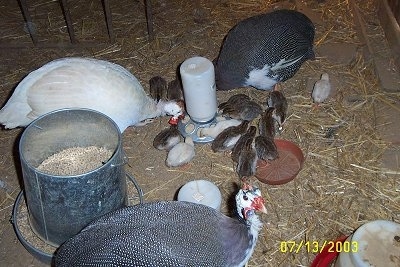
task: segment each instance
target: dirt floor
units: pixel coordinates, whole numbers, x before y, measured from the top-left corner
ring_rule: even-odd
[[[148,41],[144,5],[142,1],[110,0],[116,43],[109,44],[100,1],[93,0],[84,5],[76,0],[69,1],[76,34],[80,44],[67,48],[61,45],[57,48],[11,48],[32,45],[16,1],[7,0],[0,3],[0,78],[0,104],[5,103],[20,80],[31,71],[54,59],[67,56],[84,56],[108,60],[124,66],[138,78],[145,89],[149,89],[148,80],[158,74],[170,81],[174,79],[177,67],[187,58],[198,55],[213,60],[217,55],[223,38],[230,28],[242,19],[277,8],[296,8],[309,16],[316,25],[316,60],[306,62],[294,77],[280,85],[289,102],[288,119],[279,138],[287,139],[299,145],[305,156],[304,167],[294,181],[283,185],[273,186],[256,182],[261,188],[269,214],[260,216],[264,223],[255,252],[247,266],[309,266],[317,254],[306,247],[301,247],[299,251],[283,252],[280,245],[285,241],[323,243],[351,233],[359,226],[371,220],[384,219],[400,223],[400,198],[399,160],[389,169],[381,164],[386,150],[399,141],[398,136],[388,141],[380,130],[389,124],[378,118],[388,110],[393,111],[392,116],[398,118],[400,91],[388,92],[382,90],[371,59],[365,56],[359,30],[356,25],[352,3],[356,2],[366,27],[363,32],[373,40],[372,45],[376,52],[390,62],[390,55],[373,1],[267,1],[263,0],[241,1],[222,0],[202,1],[152,1],[155,40]],[[125,170],[136,178],[144,192],[145,201],[172,200],[181,186],[192,179],[206,179],[215,183],[221,190],[223,197],[222,211],[228,213],[228,200],[235,191],[239,182],[230,157],[221,153],[213,153],[209,144],[197,145],[195,159],[184,167],[169,168],[164,165],[166,153],[152,147],[153,136],[169,125],[165,116],[143,127],[130,127],[123,134],[123,147],[129,159]],[[21,189],[21,174],[18,144],[23,129],[0,130],[0,263],[5,266],[47,266],[36,259],[25,250],[16,237],[10,219],[14,202]],[[68,35],[57,1],[29,1],[35,29],[42,44],[68,42]],[[335,92],[327,102],[313,110],[310,95],[313,84],[325,71],[331,75]],[[268,93],[250,88],[241,88],[231,91],[217,93],[219,103],[236,93],[244,93],[264,104]],[[96,46],[92,46],[87,42],[95,42]]]

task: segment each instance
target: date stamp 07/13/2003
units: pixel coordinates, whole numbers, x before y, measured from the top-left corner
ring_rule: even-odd
[[[326,241],[322,242],[316,241],[281,241],[279,251],[282,253],[298,253],[304,249],[307,253],[321,253],[325,249],[330,253],[336,252],[341,253],[341,252],[350,253],[354,253],[358,252],[358,241],[347,241],[342,242]]]

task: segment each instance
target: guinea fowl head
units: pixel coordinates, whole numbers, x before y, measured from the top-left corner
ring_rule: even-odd
[[[254,187],[247,183],[243,183],[242,187],[236,195],[236,202],[238,214],[244,219],[246,220],[253,215],[256,210],[263,213],[268,213],[264,204],[265,202],[261,195],[260,188]]]
[[[165,101],[167,102],[162,101],[158,102],[158,105],[161,105],[162,113],[163,114],[172,116],[172,117],[169,122],[171,123],[169,124],[177,124],[178,120],[184,116],[184,102],[181,100],[173,100],[171,101]]]
[[[329,81],[329,74],[327,73],[323,73],[321,76],[321,80]]]

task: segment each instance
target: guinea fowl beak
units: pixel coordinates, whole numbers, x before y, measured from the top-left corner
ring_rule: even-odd
[[[174,116],[169,119],[168,123],[171,125],[177,125],[179,121],[180,120],[184,119],[185,115],[184,114],[180,114],[175,116]]]
[[[254,211],[258,211],[267,214],[267,210],[264,204],[265,201],[264,200],[260,195],[259,197],[255,197],[252,202],[250,207],[247,207],[242,210],[243,217],[246,221],[248,219],[249,215],[254,214]]]
[[[264,199],[261,197],[258,197],[254,198],[254,199],[252,203],[252,207],[257,211],[267,214],[267,210],[264,203],[265,203]]]
[[[178,113],[172,117],[170,119],[168,122],[170,125],[177,125],[179,121],[179,120],[183,120],[185,117],[185,104],[183,100],[177,100],[176,102],[180,108],[181,108],[179,113]]]

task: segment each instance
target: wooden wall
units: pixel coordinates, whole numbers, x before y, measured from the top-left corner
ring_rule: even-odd
[[[400,25],[400,0],[387,0],[389,6],[391,10],[392,11],[395,18]]]

